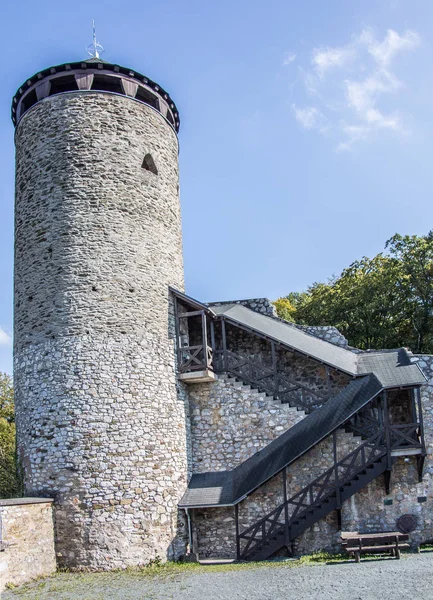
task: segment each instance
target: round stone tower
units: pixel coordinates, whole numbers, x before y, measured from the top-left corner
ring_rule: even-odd
[[[183,290],[183,268],[178,176],[178,113],[175,105],[164,89],[137,72],[96,59],[49,68],[26,80],[13,99],[12,116],[16,129],[15,313],[14,373],[18,447],[27,495],[55,497],[56,546],[60,565],[71,567],[113,568],[146,563],[157,555],[163,559],[176,557],[184,551],[185,525],[178,519],[177,504],[184,491],[187,477],[186,408],[182,392],[176,391],[173,310],[168,286]]]

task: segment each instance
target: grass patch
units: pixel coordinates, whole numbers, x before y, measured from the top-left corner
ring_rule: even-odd
[[[350,557],[346,554],[334,554],[323,551],[319,551],[312,554],[303,556],[299,558],[299,563],[303,565],[308,565],[320,563],[325,564],[342,562],[346,562]]]

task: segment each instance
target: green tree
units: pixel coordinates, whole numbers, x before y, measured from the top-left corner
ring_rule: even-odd
[[[433,352],[433,231],[424,236],[402,236],[397,234],[386,243],[387,254],[379,254],[371,259],[366,257],[354,262],[337,277],[333,277],[326,283],[313,283],[304,294],[288,294],[294,309],[290,311],[290,320],[303,325],[334,325],[347,337],[351,345],[362,348],[391,348],[406,345],[416,352]],[[283,298],[275,302],[278,315],[285,319]]]
[[[402,275],[400,282],[401,293],[406,299],[406,305],[407,315],[411,322],[412,328],[411,345],[414,351],[428,353],[433,352],[433,237],[433,230],[425,236],[402,236],[397,234],[387,241],[386,246],[393,257],[400,263]]]
[[[16,458],[15,425],[13,385],[11,377],[4,373],[0,373],[0,498],[8,498],[19,495],[19,483],[17,475]]]

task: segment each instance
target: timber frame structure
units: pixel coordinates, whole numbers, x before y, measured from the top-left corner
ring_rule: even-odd
[[[175,299],[177,361],[180,380],[189,383],[208,382],[220,374],[225,374],[306,413],[305,418],[233,470],[193,474],[187,491],[179,506],[188,512],[189,522],[194,509],[233,506],[235,518],[236,558],[240,560],[264,560],[283,548],[293,550],[293,541],[314,524],[332,511],[337,511],[338,526],[341,531],[341,508],[345,501],[380,475],[384,475],[385,492],[389,493],[392,468],[397,457],[416,456],[418,477],[421,482],[426,451],[420,389],[425,382],[424,376],[405,349],[379,352],[353,352],[316,338],[277,318],[259,314],[239,304],[227,303],[208,305],[199,302],[175,290],[171,290]],[[287,476],[292,464],[327,437],[332,438],[334,460],[330,467],[294,495],[290,495]],[[244,530],[240,525],[238,506],[256,490],[277,475],[281,478],[283,502]],[[296,354],[323,366],[326,374],[325,389],[316,390],[284,368]],[[357,448],[342,458],[337,458],[337,430],[344,430],[360,437],[361,441]],[[245,334],[257,339],[265,350],[259,357],[235,342]],[[333,382],[336,373],[346,376],[349,382],[343,390],[336,390]]]

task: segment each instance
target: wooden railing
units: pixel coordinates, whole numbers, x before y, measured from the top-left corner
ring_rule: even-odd
[[[197,345],[195,346],[185,346],[179,348],[179,368],[180,372],[187,372],[197,370],[204,370],[212,367],[213,355],[211,346]]]
[[[264,392],[285,403],[295,406],[309,412],[321,406],[329,399],[329,395],[317,391],[279,372],[275,368],[267,366],[260,362],[226,349],[214,352],[214,371],[227,373],[256,388],[261,392]]]
[[[305,528],[311,526],[317,519],[314,514],[324,500],[331,496],[338,497],[341,487],[356,477],[364,470],[387,453],[384,430],[382,430],[354,450],[306,486],[301,490],[251,526],[240,533],[238,543],[240,558],[245,559],[258,547],[270,542],[275,536],[285,533],[286,537],[290,538],[290,529],[294,522],[305,518]],[[286,543],[289,543],[290,539],[286,539]]]
[[[395,450],[409,448],[416,448],[423,449],[423,444],[421,432],[421,423],[410,423],[408,424],[391,425],[389,428],[390,432],[390,449]]]

